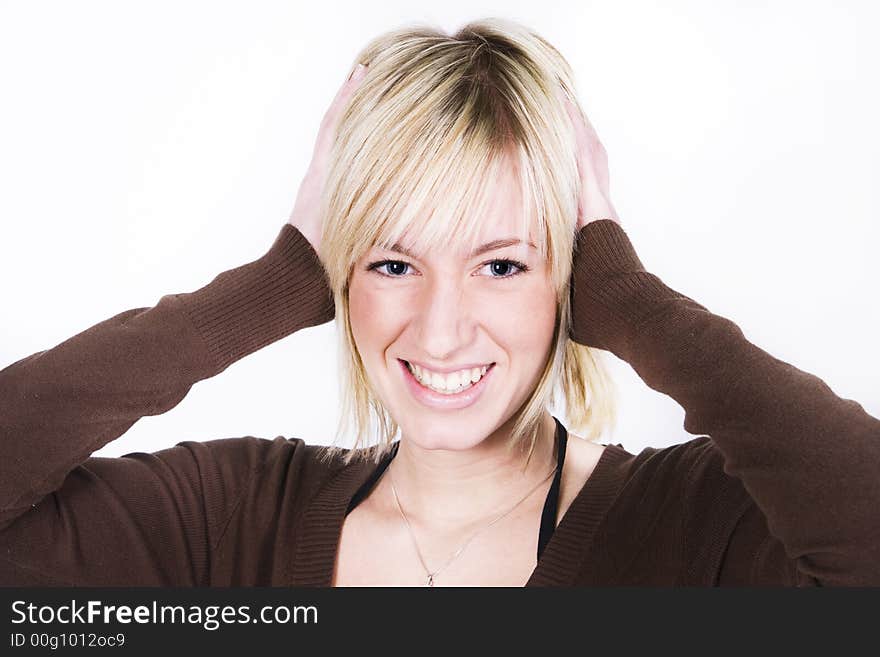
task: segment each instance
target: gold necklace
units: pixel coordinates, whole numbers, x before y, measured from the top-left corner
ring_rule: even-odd
[[[439,568],[432,572],[427,566],[418,545],[415,535],[408,518],[402,508],[393,480],[390,467],[388,471],[390,482],[397,506],[405,522],[421,564],[427,576],[426,586],[433,587],[435,576],[443,570],[456,559],[476,536],[490,527],[509,514],[552,476],[553,476],[558,468],[558,464],[536,485],[522,498],[510,508],[487,525],[478,530]]]

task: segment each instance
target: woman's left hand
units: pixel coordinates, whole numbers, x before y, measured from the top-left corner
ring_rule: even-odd
[[[620,224],[619,218],[610,199],[608,163],[606,151],[588,118],[560,91],[560,96],[566,108],[574,129],[577,153],[578,170],[580,175],[580,190],[578,206],[577,229],[578,231],[589,223],[601,219],[610,219]]]

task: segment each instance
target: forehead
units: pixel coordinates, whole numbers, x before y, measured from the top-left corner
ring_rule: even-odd
[[[520,253],[526,258],[529,252],[538,253],[528,247],[529,243],[538,246],[540,238],[537,215],[525,201],[520,178],[513,159],[506,156],[494,174],[483,181],[482,191],[487,195],[483,211],[476,216],[464,217],[464,224],[473,226],[466,237],[462,232],[448,231],[441,243],[434,243],[427,251],[439,255],[467,258],[478,247],[499,240],[515,239],[521,240],[523,244],[509,247],[512,251]],[[400,239],[393,244],[382,244],[384,248],[395,247],[416,257],[424,254],[415,246],[420,241],[414,238],[420,227],[414,224],[405,230]]]

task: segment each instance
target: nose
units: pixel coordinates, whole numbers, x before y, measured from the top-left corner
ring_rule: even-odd
[[[443,361],[454,358],[457,353],[467,353],[475,335],[475,325],[471,305],[463,285],[452,276],[435,278],[425,285],[413,309],[415,313],[414,322],[416,326],[416,340],[427,357],[435,361]]]

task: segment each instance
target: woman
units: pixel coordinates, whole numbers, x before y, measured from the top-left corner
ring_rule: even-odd
[[[546,41],[512,22],[474,22],[452,37],[426,29],[400,30],[378,38],[357,56],[362,65],[341,88],[322,123],[312,160],[288,224],[262,259],[223,273],[196,292],[163,296],[154,307],[125,311],[44,352],[22,359],[0,372],[3,465],[0,483],[0,584],[263,585],[864,585],[880,583],[880,424],[856,403],[836,397],[822,381],[768,355],[744,339],[738,328],[645,272],[610,202],[605,152],[576,103],[568,65]],[[277,339],[335,317],[340,323],[345,414],[355,419],[358,445],[349,450],[311,446],[298,438],[244,438],[182,443],[159,452],[106,459],[89,454],[125,432],[141,416],[165,412],[181,401],[192,385]],[[680,445],[630,454],[621,446],[593,442],[611,417],[608,383],[596,348],[627,360],[648,385],[671,396],[686,409],[685,429],[700,436]],[[568,424],[589,435],[581,440],[546,410],[562,394]]]

